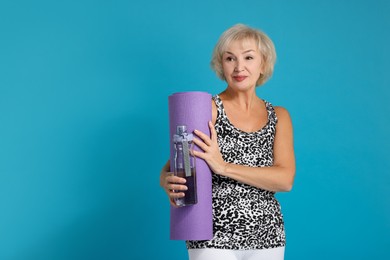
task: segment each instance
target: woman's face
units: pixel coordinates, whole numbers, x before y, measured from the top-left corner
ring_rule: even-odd
[[[256,83],[259,78],[261,73],[263,73],[262,68],[262,62],[261,55],[256,44],[255,40],[251,39],[232,41],[224,53],[222,57],[222,64],[224,75],[229,87],[239,91],[247,90],[255,87]]]

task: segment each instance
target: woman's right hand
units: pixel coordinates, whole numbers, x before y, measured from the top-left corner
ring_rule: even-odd
[[[163,167],[160,173],[160,186],[163,187],[168,196],[169,199],[172,206],[177,207],[177,206],[174,201],[174,199],[181,198],[185,196],[184,192],[182,192],[187,190],[187,186],[183,184],[187,183],[186,182],[185,178],[177,177],[179,176],[174,176],[173,172],[170,172],[170,161],[168,160],[166,164]]]

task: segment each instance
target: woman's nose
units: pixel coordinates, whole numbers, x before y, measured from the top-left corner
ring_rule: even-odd
[[[234,70],[236,72],[240,72],[244,70],[242,64],[242,62],[238,60],[237,59]]]

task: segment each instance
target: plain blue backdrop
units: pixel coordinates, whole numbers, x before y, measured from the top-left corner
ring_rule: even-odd
[[[168,115],[168,95],[175,92],[197,90],[217,94],[226,87],[209,68],[209,61],[213,47],[222,32],[238,22],[263,29],[274,41],[278,55],[274,76],[266,85],[258,89],[258,95],[274,104],[286,107],[293,118],[297,167],[296,181],[292,192],[277,194],[285,217],[287,238],[286,259],[384,259],[389,253],[390,237],[390,138],[389,73],[390,65],[390,5],[388,0],[342,1],[338,0],[316,1],[213,1],[131,0],[105,1],[88,0],[66,1],[39,1],[1,0],[0,5],[0,260],[129,259],[186,259],[187,253],[183,241],[169,241],[169,205],[165,194],[159,186],[159,171],[169,156]]]

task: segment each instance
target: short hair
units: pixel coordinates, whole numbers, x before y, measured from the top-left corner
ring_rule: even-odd
[[[241,24],[236,24],[228,29],[222,34],[214,48],[210,64],[212,68],[215,72],[219,78],[225,81],[226,79],[223,72],[222,61],[222,57],[224,53],[227,49],[230,43],[234,41],[251,39],[255,40],[262,58],[263,74],[262,73],[256,83],[256,86],[259,86],[265,83],[272,76],[276,59],[276,54],[274,45],[272,41],[265,33],[260,30]]]

